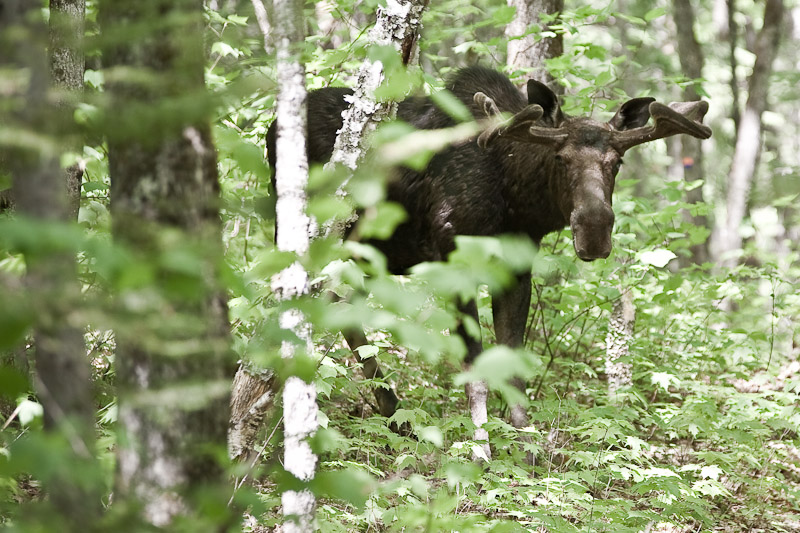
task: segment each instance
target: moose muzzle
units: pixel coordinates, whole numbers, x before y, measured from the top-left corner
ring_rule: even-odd
[[[614,220],[614,213],[610,207],[598,202],[594,205],[581,207],[574,210],[570,217],[570,224],[573,234],[573,242],[576,253],[581,260],[590,261],[608,257],[612,249],[611,236]]]

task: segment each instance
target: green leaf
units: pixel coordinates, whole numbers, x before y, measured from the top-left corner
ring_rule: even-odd
[[[367,499],[374,489],[376,484],[374,479],[366,472],[353,468],[341,471],[320,472],[310,484],[311,490],[317,495],[345,501],[360,509],[364,507]]]
[[[437,447],[441,448],[444,443],[444,438],[441,429],[435,426],[426,426],[417,431],[417,434],[420,439],[430,442]]]
[[[653,372],[651,375],[651,383],[659,386],[665,390],[668,390],[669,386],[673,384],[677,386],[680,384],[680,381],[675,375],[663,372]]]
[[[32,401],[26,398],[19,402],[17,407],[18,417],[22,426],[27,426],[35,419],[43,416],[43,406],[37,402]]]
[[[616,13],[615,16],[635,25],[644,26],[647,24],[645,20],[641,18],[632,16],[622,13]]]
[[[223,57],[229,56],[234,57],[238,57],[242,55],[241,51],[234,48],[225,42],[218,41],[213,43],[211,47],[211,52],[218,54]]]
[[[650,10],[644,15],[644,19],[647,23],[666,14],[666,9],[662,7],[658,7]]]
[[[229,15],[227,18],[228,21],[236,25],[242,26],[246,26],[247,24],[248,17],[244,16],[234,15]]]
[[[508,24],[513,20],[516,13],[516,7],[512,6],[501,6],[495,10],[492,14],[492,20],[499,26],[504,26]]]
[[[368,239],[372,238],[382,240],[387,239],[392,236],[397,226],[407,219],[407,215],[404,208],[400,204],[391,202],[382,202],[377,205],[366,209],[363,214],[359,217],[358,226],[359,235],[363,238]]]
[[[595,86],[600,87],[604,87],[610,85],[614,79],[614,74],[610,70],[606,70],[597,75],[595,79]]]
[[[677,257],[672,251],[665,249],[655,249],[657,250],[644,251],[639,254],[639,261],[644,264],[654,266],[658,268],[663,268],[673,259]]]
[[[420,409],[398,409],[388,420],[388,422],[392,422],[399,426],[407,423],[412,426],[418,425],[429,417],[425,412]]]
[[[2,366],[0,369],[0,397],[15,398],[27,392],[29,387],[26,377],[20,372],[12,367]]]
[[[456,97],[449,90],[442,90],[431,94],[431,98],[435,104],[451,117],[460,122],[465,122],[473,120],[472,112]]]
[[[362,359],[366,359],[377,356],[379,352],[379,347],[374,345],[363,345],[356,348],[356,350]]]
[[[699,480],[692,484],[692,489],[706,496],[712,497],[721,496],[730,496],[731,493],[719,482],[715,480],[703,479],[705,480]]]
[[[0,301],[0,350],[7,350],[15,348],[22,343],[29,329],[34,324],[35,316],[33,311],[23,299],[12,299],[4,297]]]
[[[81,184],[82,188],[87,192],[99,190],[107,190],[110,188],[108,184],[101,182],[94,182],[88,181]]]
[[[84,81],[96,89],[102,88],[104,84],[104,75],[103,71],[88,69],[86,69],[84,73]]]
[[[725,473],[719,466],[715,465],[702,466],[700,473],[700,477],[712,480],[717,480]]]

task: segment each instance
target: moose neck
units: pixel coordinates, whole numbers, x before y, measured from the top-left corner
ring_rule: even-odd
[[[537,245],[546,234],[564,228],[569,222],[558,207],[563,204],[558,183],[564,183],[565,177],[564,167],[556,162],[555,155],[549,147],[509,140],[499,142],[493,150],[503,169],[503,194],[507,207],[505,226],[508,232],[528,234]]]

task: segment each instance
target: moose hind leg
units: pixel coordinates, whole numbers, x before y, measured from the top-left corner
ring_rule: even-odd
[[[489,460],[491,456],[491,451],[488,442],[488,432],[484,426],[488,419],[487,403],[488,399],[488,384],[483,380],[466,384],[465,389],[469,405],[471,419],[476,427],[473,438],[476,441],[482,441],[486,442],[481,447],[476,446],[473,450],[473,460],[477,461],[478,459]],[[467,333],[462,320],[457,331],[466,344],[467,352],[465,359],[465,364],[470,365],[482,351],[482,343],[479,330],[477,339]],[[465,304],[460,304],[459,309],[463,314],[472,317],[479,328],[479,317],[475,300],[471,300]]]
[[[376,357],[371,357],[364,359],[359,355],[357,348],[369,344],[363,332],[355,330],[344,332],[345,338],[349,347],[358,360],[362,365],[362,371],[366,379],[383,379],[384,375],[380,368]],[[374,395],[380,414],[385,417],[391,417],[396,412],[399,401],[394,391],[391,388],[379,387],[374,388]]]

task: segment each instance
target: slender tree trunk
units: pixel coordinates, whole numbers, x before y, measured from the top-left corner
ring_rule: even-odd
[[[385,104],[377,103],[374,93],[385,77],[382,62],[367,59],[360,68],[354,94],[353,102],[343,114],[344,124],[337,136],[331,160],[331,164],[342,164],[354,171],[366,149],[366,144],[368,137],[382,120],[393,117],[396,110],[396,103]],[[388,0],[386,7],[379,7],[376,24],[369,34],[371,45],[376,46],[393,45],[400,54],[405,65],[414,64],[418,61],[418,51],[417,42],[421,25],[422,14],[429,0]]]
[[[84,28],[85,0],[50,0],[50,66],[54,87],[62,92],[58,105],[65,110],[64,117],[71,121],[74,108],[72,100],[83,91],[85,60],[81,44]],[[84,172],[79,164],[74,164],[65,170],[65,180],[67,185],[69,213],[72,219],[77,220],[80,203],[81,181]],[[74,147],[79,148],[79,144],[75,142]]]
[[[678,37],[678,53],[685,78],[696,80],[702,78],[702,72],[704,61],[702,49],[696,38],[694,30],[694,10],[690,0],[674,0],[673,7],[673,15]],[[700,140],[685,136],[681,138],[683,179],[687,182],[694,182],[704,179],[704,172]],[[695,263],[701,264],[709,260],[707,246],[705,242],[692,246],[692,258]],[[687,192],[687,203],[692,204],[704,203],[702,185]],[[707,217],[701,214],[693,215],[686,213],[691,223],[698,227],[708,227]],[[684,100],[689,101],[695,101],[701,99],[694,85],[688,85],[684,91]]]
[[[72,453],[72,463],[58,466],[45,481],[51,502],[64,519],[63,528],[67,531],[86,531],[100,514],[100,495],[98,486],[87,483],[76,484],[74,480],[75,469],[82,469],[91,480],[95,449],[93,396],[80,319],[80,296],[74,252],[68,250],[34,249],[26,252],[27,273],[25,283],[29,301],[36,319],[33,335],[35,348],[36,390],[44,409],[45,429],[64,438]],[[8,130],[20,133],[18,146],[0,146],[11,172],[18,215],[37,223],[66,224],[72,217],[67,199],[67,190],[59,160],[60,143],[71,123],[71,112],[54,104],[50,96],[51,80],[48,64],[46,26],[36,15],[36,3],[17,1],[4,5],[0,12],[0,62],[21,74],[18,85],[11,84],[10,97],[4,101],[12,108],[2,121]],[[63,32],[53,36],[52,47],[63,46],[66,41],[78,42],[83,9],[74,6],[74,11],[68,20],[63,20]],[[23,139],[35,136],[42,139],[34,145],[25,143]],[[77,66],[67,66],[70,75],[76,75]]]
[[[618,361],[628,355],[633,332],[635,317],[635,309],[632,294],[630,290],[623,289],[621,296],[614,304],[612,313],[609,319],[609,325],[606,340],[606,357],[605,366],[608,383],[609,397],[615,400],[618,390],[632,386],[632,364],[625,362]]]
[[[547,24],[542,21],[542,15],[551,16],[564,11],[564,0],[507,0],[508,5],[516,8],[516,14],[512,22],[507,26],[505,34],[508,39],[508,66],[520,69],[533,69],[533,78],[547,85],[558,94],[563,93],[563,88],[549,73],[545,67],[545,60],[563,55],[563,38],[560,33],[554,37],[537,38],[539,34],[548,30]],[[540,31],[531,31],[538,27]]]
[[[226,482],[217,454],[225,447],[230,384],[228,360],[230,355],[227,310],[217,276],[222,253],[216,156],[207,119],[212,106],[205,92],[202,4],[201,0],[177,0],[170,2],[123,2],[107,0],[100,5],[101,27],[108,43],[103,55],[107,65],[123,75],[110,78],[106,88],[111,100],[106,112],[114,239],[129,250],[134,260],[154,270],[151,282],[121,286],[116,298],[117,338],[116,360],[119,403],[119,436],[115,498],[130,505],[141,505],[141,519],[154,526],[169,527],[178,515],[197,515],[204,510],[192,496]]]
[[[276,103],[278,124],[276,148],[279,155],[276,166],[276,243],[279,250],[295,253],[299,258],[308,252],[312,230],[310,217],[306,214],[307,199],[305,191],[308,179],[308,163],[306,153],[306,104],[305,71],[300,59],[300,48],[304,37],[302,29],[302,3],[297,0],[275,0],[273,4],[275,21],[278,82],[279,89]],[[284,418],[284,469],[303,483],[311,481],[315,474],[317,459],[307,439],[316,432],[318,410],[315,385],[295,375],[286,380],[283,392]],[[302,533],[314,530],[313,519],[316,502],[314,494],[307,488],[299,490],[287,490],[281,495],[284,519],[283,531],[290,533]],[[293,358],[303,351],[310,356],[313,350],[310,325],[298,309],[288,309],[280,315],[281,328],[295,333],[304,347],[284,341],[281,350],[283,358]],[[298,261],[273,277],[272,288],[281,300],[296,299],[309,292],[309,275]]]
[[[738,128],[734,156],[728,177],[727,212],[726,217],[718,223],[715,232],[715,255],[726,266],[735,266],[739,259],[733,253],[742,248],[742,238],[738,228],[746,215],[749,193],[752,185],[761,146],[762,127],[761,118],[767,106],[769,79],[780,42],[780,33],[785,12],[782,0],[767,0],[762,28],[757,35],[755,46],[756,61],[751,75],[748,80],[748,99]]]

